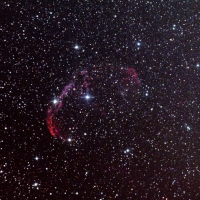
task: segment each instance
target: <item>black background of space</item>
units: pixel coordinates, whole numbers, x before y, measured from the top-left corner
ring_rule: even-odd
[[[110,0],[92,1],[49,0],[45,1],[21,1],[0,1],[0,31],[1,109],[1,120],[2,128],[0,142],[1,161],[0,168],[0,196],[2,200],[11,199],[105,199],[137,199],[163,199],[167,200],[176,199],[200,199],[200,68],[200,4],[198,0],[177,0],[121,1]],[[73,71],[100,63],[109,63],[114,66],[132,67],[136,70],[141,81],[137,102],[133,101],[134,111],[128,127],[122,135],[113,133],[114,140],[108,133],[103,144],[95,145],[90,140],[89,149],[65,143],[53,138],[48,131],[45,120],[49,103],[59,94],[70,79]],[[116,141],[123,141],[119,146]]]

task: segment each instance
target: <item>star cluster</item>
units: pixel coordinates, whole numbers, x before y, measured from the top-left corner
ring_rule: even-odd
[[[87,1],[56,0],[18,1],[0,1],[1,18],[0,23],[0,59],[1,63],[0,98],[2,110],[1,115],[2,132],[0,140],[1,163],[0,168],[0,199],[92,199],[101,200],[118,199],[122,200],[129,199],[153,199],[168,200],[172,199],[191,200],[200,200],[200,58],[200,38],[199,34],[200,20],[200,4],[198,0],[183,0],[179,1],[165,0],[137,0],[117,1],[113,0]],[[101,100],[101,109],[90,105],[99,97],[95,93],[85,92],[79,99],[81,107],[75,103],[79,100],[68,97],[67,101],[63,103],[67,91],[66,87],[74,77],[74,72],[78,71],[83,74],[87,74],[87,68],[106,64],[113,67],[110,74],[97,80],[95,85],[104,96]],[[111,80],[118,75],[117,66],[125,69],[134,68],[140,81],[138,89],[132,94],[129,85],[122,85],[117,81],[105,85],[103,80]],[[54,138],[50,133],[46,121],[50,105],[53,110],[59,109],[59,126],[66,128],[72,133],[64,138]],[[74,120],[85,125],[81,127],[80,136],[71,115],[67,112],[67,108],[81,115]],[[109,95],[113,83],[119,90],[120,98]],[[65,119],[70,119],[71,128]],[[73,137],[73,132],[80,138]],[[82,108],[85,101],[86,108]]]

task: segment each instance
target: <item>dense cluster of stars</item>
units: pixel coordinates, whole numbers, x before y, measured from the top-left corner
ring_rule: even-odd
[[[1,19],[0,25],[1,41],[0,50],[1,60],[1,78],[0,83],[2,110],[1,114],[2,134],[0,141],[1,163],[0,174],[1,185],[0,190],[0,199],[92,199],[101,200],[118,199],[122,200],[136,199],[169,200],[173,199],[190,200],[200,200],[200,113],[200,39],[199,35],[200,19],[200,4],[198,0],[166,1],[146,1],[140,0],[116,1],[112,0],[95,2],[89,1],[54,0],[44,1],[38,0],[33,2],[29,1],[0,1]],[[66,88],[76,71],[86,74],[86,70],[94,66],[103,66],[107,64],[112,68],[111,72],[100,74],[95,84],[95,91],[85,91],[78,96],[66,95]],[[125,69],[134,68],[138,75],[140,82],[138,89],[130,90],[131,84],[118,78],[117,66]],[[54,137],[49,133],[49,127],[46,122],[49,116],[51,125],[57,118],[57,128],[71,132]],[[56,112],[48,114],[49,109]],[[71,86],[72,91],[78,87]],[[50,131],[55,131],[54,125]],[[95,102],[98,98],[99,104]]]

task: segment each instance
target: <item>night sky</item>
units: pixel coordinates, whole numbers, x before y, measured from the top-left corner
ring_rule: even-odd
[[[102,0],[96,1],[82,0],[78,1],[66,0],[4,1],[0,2],[0,69],[1,73],[0,86],[1,116],[0,159],[0,199],[5,200],[19,199],[60,200],[108,200],[112,199],[127,200],[131,199],[136,200],[200,200],[200,4],[199,0]]]

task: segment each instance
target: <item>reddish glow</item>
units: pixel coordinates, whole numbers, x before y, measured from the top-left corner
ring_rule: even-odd
[[[49,109],[48,112],[48,116],[46,120],[48,129],[49,129],[50,134],[54,137],[57,137],[59,133],[59,132],[55,125],[53,121],[53,116],[52,109]]]
[[[59,135],[59,130],[57,128],[55,123],[54,122],[53,117],[54,119],[54,114],[55,114],[61,109],[63,105],[62,101],[64,97],[68,94],[69,90],[72,88],[73,84],[70,84],[66,86],[62,92],[58,99],[59,99],[59,103],[55,108],[51,107],[50,107],[47,112],[47,116],[46,123],[47,121],[47,126],[51,135],[54,137],[58,137]]]
[[[68,85],[66,85],[59,96],[55,97],[55,99],[48,109],[46,122],[50,133],[53,137],[57,137],[70,142],[71,138],[67,140],[68,136],[67,137],[68,132],[73,133],[79,128],[81,129],[84,125],[89,128],[91,120],[89,119],[86,120],[87,114],[91,112],[96,116],[99,112],[99,117],[104,117],[108,114],[101,108],[101,104],[98,99],[99,97],[96,100],[94,96],[90,96],[90,91],[97,94],[101,96],[101,92],[98,92],[98,90],[103,91],[107,95],[109,95],[110,90],[106,91],[107,87],[109,88],[111,83],[107,77],[111,78],[118,85],[111,85],[116,88],[114,88],[114,95],[122,94],[127,103],[128,99],[134,97],[134,93],[140,83],[140,81],[136,72],[135,69],[131,68],[126,69],[121,67],[119,70],[119,74],[115,73],[116,68],[110,65],[106,66],[94,66],[89,71],[85,70],[78,72],[76,72],[71,81]],[[75,103],[79,97],[82,98],[84,97],[87,101],[87,106],[82,110],[87,110],[84,112],[79,112],[80,116],[77,115],[78,112],[73,111],[73,98],[76,97]],[[63,105],[69,111],[69,115],[63,116],[62,109]],[[63,101],[65,97],[69,97],[70,105],[65,105],[66,101]],[[98,110],[96,115],[92,112],[96,112],[93,110]],[[90,106],[94,108],[94,109],[89,110]],[[93,99],[90,104],[89,99]],[[84,105],[84,103],[80,103],[80,105]],[[59,116],[62,114],[63,118]],[[73,118],[69,116],[74,115]],[[81,119],[85,119],[82,122]],[[73,119],[72,121],[67,121]],[[76,106],[77,108],[79,104]]]
[[[140,84],[140,82],[137,74],[134,68],[128,68],[127,71],[127,75],[131,77],[132,79],[133,80],[134,80],[136,84]]]

